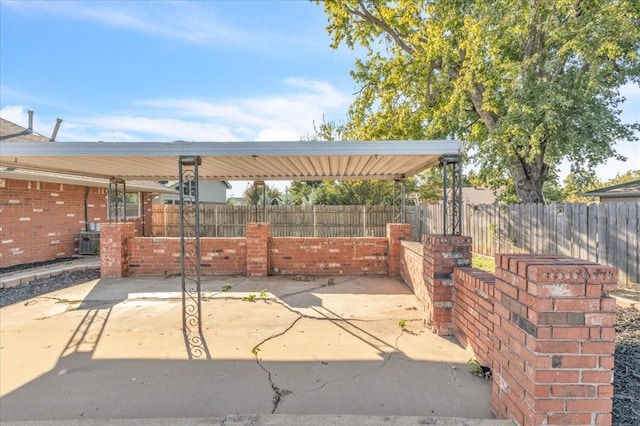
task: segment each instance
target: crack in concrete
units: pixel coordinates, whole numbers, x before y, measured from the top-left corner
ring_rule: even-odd
[[[274,393],[273,400],[273,404],[271,414],[274,414],[283,398],[285,396],[294,393],[286,389],[279,388],[273,381],[271,372],[262,364],[258,354],[260,350],[260,346],[269,341],[285,334],[291,330],[295,326],[297,322],[304,317],[299,316],[285,329],[279,333],[270,336],[264,339],[253,347],[252,352],[256,358],[256,362],[267,375],[271,387]]]
[[[264,366],[259,357],[260,347],[267,342],[282,336],[289,332],[302,318],[306,319],[333,322],[331,323],[371,322],[388,321],[385,319],[348,319],[342,318],[336,315],[336,318],[326,317],[318,317],[305,314],[292,308],[281,299],[288,297],[305,293],[316,289],[323,288],[326,286],[321,286],[280,296],[273,299],[264,299],[265,303],[273,302],[282,306],[290,312],[298,316],[286,329],[264,339],[253,347],[251,352],[255,355],[256,362],[267,375],[270,385],[274,393],[273,398],[272,414],[274,414],[282,401],[284,396],[294,394],[292,391],[278,387],[274,382],[271,371]],[[383,358],[382,364],[367,371],[357,373],[349,377],[326,381],[319,387],[297,393],[308,393],[317,391],[322,389],[329,384],[349,380],[353,380],[364,374],[370,374],[384,367],[393,357],[394,353],[398,352],[398,343],[403,334],[418,335],[401,327],[400,333],[397,337],[393,346],[386,344],[394,349]],[[420,321],[419,319],[404,320],[408,322]],[[327,365],[326,361],[321,363]]]

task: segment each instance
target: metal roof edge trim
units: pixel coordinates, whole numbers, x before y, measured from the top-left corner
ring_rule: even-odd
[[[282,156],[363,155],[430,155],[461,154],[464,143],[456,140],[422,140],[420,141],[373,141],[319,142],[297,141],[261,142],[54,142],[47,144],[37,144],[26,142],[1,143],[0,155],[4,157],[17,156],[26,156],[33,157],[54,156],[87,157],[92,156],[115,157],[121,156],[142,157],[159,157],[181,155],[190,155],[230,157],[237,156]]]

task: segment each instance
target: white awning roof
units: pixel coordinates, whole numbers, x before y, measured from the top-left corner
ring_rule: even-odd
[[[436,141],[418,141],[282,142],[64,142],[38,143],[0,142],[0,166],[11,167],[105,178],[112,177],[143,180],[178,179],[178,163],[180,156],[200,156],[199,176],[201,180],[283,180],[360,179],[393,179],[404,178],[438,164],[442,156],[460,155],[464,145],[461,141],[440,140]]]

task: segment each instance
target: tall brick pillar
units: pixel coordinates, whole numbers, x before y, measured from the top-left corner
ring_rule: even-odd
[[[271,223],[248,223],[246,230],[246,254],[247,276],[267,276],[269,272],[269,244],[271,236]]]
[[[124,223],[102,223],[100,231],[100,273],[102,278],[119,278],[129,275],[128,260],[128,240],[134,237],[135,231],[135,222],[126,222]]]
[[[396,276],[400,274],[401,241],[407,240],[411,240],[411,232],[412,228],[410,224],[398,223],[388,223],[386,226],[386,233],[388,241],[388,274],[391,276]]]
[[[452,335],[454,330],[453,319],[453,289],[454,285],[453,272],[455,267],[466,267],[471,265],[471,237],[435,235],[423,235],[423,256],[424,277],[427,299],[430,299],[431,307],[427,307],[426,316],[427,325],[433,326],[433,331],[439,335]]]
[[[510,419],[521,425],[558,424],[611,424],[613,385],[615,300],[604,293],[615,290],[617,281],[617,269],[577,259],[555,255],[513,255],[496,255],[495,307],[493,349],[493,376],[492,409],[498,418]]]

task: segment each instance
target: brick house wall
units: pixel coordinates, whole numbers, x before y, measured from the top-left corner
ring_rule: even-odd
[[[87,222],[103,223],[107,221],[106,188],[93,187],[65,184],[9,179],[0,179],[0,268],[73,256],[79,252],[79,232],[86,230]],[[151,235],[151,208],[152,194],[143,193],[141,199],[141,214],[150,220],[134,219],[136,234],[141,235]],[[85,199],[87,206],[85,219]]]

